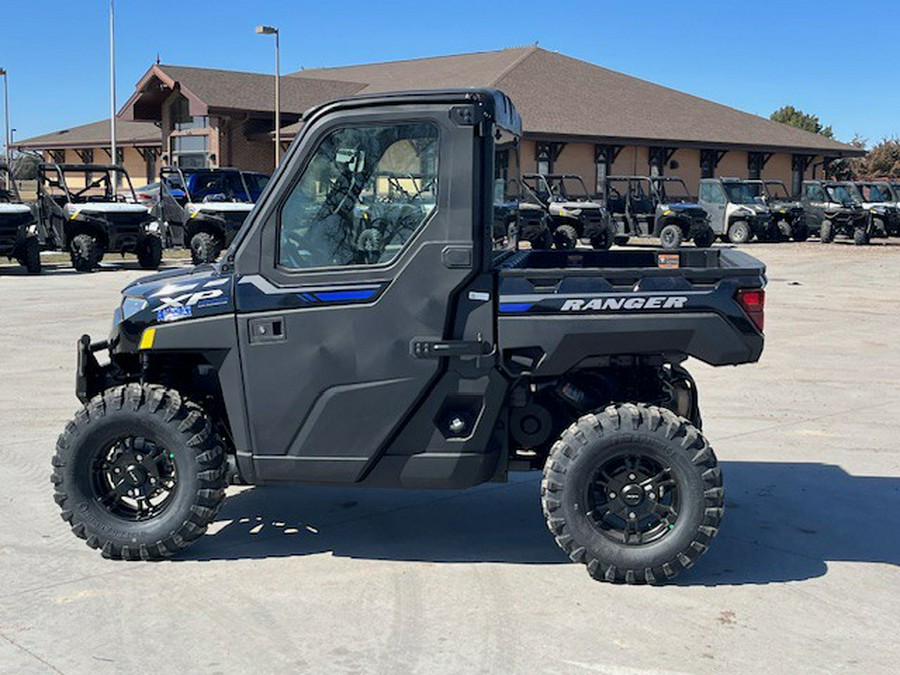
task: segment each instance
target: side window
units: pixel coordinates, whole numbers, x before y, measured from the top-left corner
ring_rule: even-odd
[[[436,208],[438,183],[439,131],[435,125],[427,123],[398,124],[345,127],[332,131],[321,141],[312,158],[282,207],[279,219],[279,266],[289,269],[298,269],[383,264],[395,258]]]
[[[700,196],[701,201],[717,204],[723,204],[726,202],[724,193],[720,185],[717,183],[708,182],[708,183],[701,183]]]

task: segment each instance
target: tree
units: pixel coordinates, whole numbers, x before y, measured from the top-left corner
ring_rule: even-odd
[[[883,140],[872,148],[862,160],[859,173],[869,178],[888,177],[900,176],[900,138],[892,138]]]
[[[833,138],[833,131],[831,126],[823,126],[816,115],[808,114],[792,106],[788,105],[777,110],[770,115],[771,120],[779,122],[814,133],[822,135],[829,138]]]

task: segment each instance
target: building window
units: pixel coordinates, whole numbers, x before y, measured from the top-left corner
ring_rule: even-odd
[[[209,137],[203,133],[196,135],[180,135],[170,137],[172,163],[182,168],[206,168],[208,164],[208,155]]]
[[[205,128],[209,126],[207,116],[192,116],[190,113],[188,100],[184,96],[180,96],[174,100],[170,109],[174,131],[180,131]]]

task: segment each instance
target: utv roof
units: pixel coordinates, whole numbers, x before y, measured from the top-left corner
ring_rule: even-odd
[[[520,136],[522,129],[521,118],[510,98],[501,91],[490,88],[448,88],[445,89],[400,91],[352,96],[344,98],[311,108],[304,113],[302,117],[304,123],[308,122],[312,117],[331,110],[383,104],[392,105],[407,103],[464,103],[480,102],[489,116],[500,126]]]
[[[243,171],[235,167],[196,167],[190,168],[174,166],[166,166],[161,167],[160,172],[167,171],[174,171],[179,170],[183,173],[188,174],[211,173],[238,172],[236,173],[251,173],[249,172]]]

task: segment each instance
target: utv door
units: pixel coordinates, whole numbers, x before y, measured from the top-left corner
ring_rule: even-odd
[[[724,235],[727,231],[726,213],[727,201],[724,191],[721,185],[715,181],[701,182],[700,191],[699,202],[709,216],[710,220],[709,224],[716,235]]]
[[[357,481],[424,397],[441,372],[440,361],[416,350],[444,336],[451,322],[453,299],[473,273],[473,167],[475,163],[474,127],[451,122],[450,105],[428,105],[410,114],[396,108],[354,111],[316,121],[290,153],[278,183],[285,187],[269,194],[237,255],[253,257],[253,234],[259,229],[259,273],[242,276],[236,283],[237,318],[247,410],[257,478],[263,481],[282,480],[345,482]],[[491,340],[492,323],[487,321],[485,338]]]
[[[802,204],[806,214],[808,226],[815,231],[819,231],[824,217],[825,210],[827,199],[824,189],[820,186],[815,184],[809,184],[803,186],[803,197]]]

